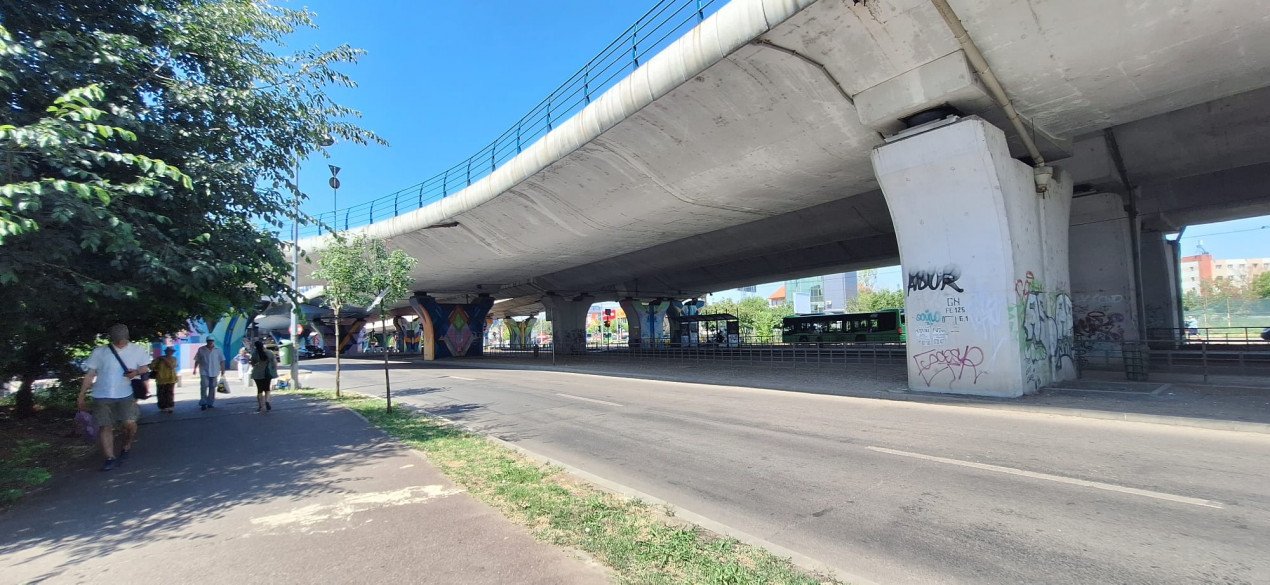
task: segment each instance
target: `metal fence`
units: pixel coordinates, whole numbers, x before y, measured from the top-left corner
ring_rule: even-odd
[[[492,357],[517,357],[542,360],[550,360],[554,363],[575,363],[589,359],[602,358],[623,360],[704,361],[781,366],[841,367],[845,366],[902,367],[906,360],[906,350],[903,344],[881,343],[743,343],[732,346],[725,344],[702,344],[695,346],[685,346],[664,341],[631,347],[624,344],[589,343],[569,353],[558,351],[550,343],[527,349],[497,345],[485,347],[485,354]]]
[[[1211,376],[1233,375],[1238,376],[1270,376],[1270,341],[1261,337],[1262,327],[1208,327],[1200,328],[1151,329],[1147,339],[1138,341],[1105,341],[1076,338],[1076,360],[1081,369],[1106,370],[1125,370],[1127,377],[1134,379],[1133,370],[1140,368],[1146,372],[1165,372],[1200,375],[1207,382]]]
[[[652,8],[509,128],[472,156],[419,183],[367,202],[316,216],[317,223],[303,228],[304,235],[320,235],[325,226],[343,230],[396,216],[422,207],[468,187],[512,159],[563,122],[586,107],[593,100],[682,36],[723,5],[726,0],[660,0]]]

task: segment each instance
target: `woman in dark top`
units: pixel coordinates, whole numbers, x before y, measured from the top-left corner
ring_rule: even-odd
[[[276,362],[275,354],[265,348],[260,340],[254,342],[254,350],[251,360],[251,377],[257,386],[258,412],[271,410],[271,405],[269,401],[269,395],[273,379],[277,377]]]

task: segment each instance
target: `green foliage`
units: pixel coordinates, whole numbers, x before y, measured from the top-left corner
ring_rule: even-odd
[[[379,307],[381,315],[385,306],[405,298],[409,294],[413,280],[409,274],[417,261],[401,250],[388,251],[384,241],[359,235],[351,239],[336,234],[321,252],[318,261],[319,268],[312,273],[312,278],[325,283],[324,297],[336,316],[343,316],[343,308],[351,305],[364,306],[370,304],[377,295],[383,292],[384,297]],[[340,394],[341,380],[341,367],[340,352],[336,351],[336,394]],[[340,326],[338,317],[335,321],[336,339],[340,339]]]
[[[8,449],[4,457],[0,458],[0,505],[7,505],[22,497],[29,490],[45,483],[51,479],[52,475],[46,468],[40,465],[40,461],[52,451],[52,446],[45,442],[28,439],[20,439]]]
[[[189,316],[221,314],[233,307],[246,307],[286,289],[288,264],[275,233],[291,220],[293,204],[292,164],[296,156],[317,151],[330,135],[356,144],[382,140],[348,121],[358,113],[334,103],[325,93],[326,86],[354,86],[336,67],[355,61],[361,52],[346,46],[282,56],[274,52],[296,28],[313,27],[312,14],[253,0],[45,0],[6,4],[0,36],[0,297],[0,341],[8,350],[0,360],[0,377],[33,376],[67,359],[72,348],[89,343],[113,321],[129,323],[136,339],[180,328]]]
[[[846,310],[852,313],[862,313],[873,312],[885,309],[903,309],[905,305],[905,299],[904,292],[898,289],[886,290],[875,290],[868,288],[861,288],[856,297],[848,302]]]
[[[794,314],[792,305],[784,304],[772,307],[766,299],[754,296],[744,298],[740,301],[724,300],[713,302],[704,307],[702,312],[706,314],[718,314],[722,313],[731,314],[738,317],[742,335],[755,337],[768,338],[779,335],[778,331],[784,317]]]
[[[1263,299],[1270,299],[1270,271],[1258,274],[1249,284],[1250,291],[1256,298]]]
[[[331,307],[340,307],[352,305],[366,306],[382,291],[388,290],[382,303],[390,304],[405,298],[410,294],[413,281],[409,274],[418,261],[399,250],[389,251],[384,241],[359,235],[351,239],[340,236],[333,237],[329,246],[323,249],[318,260],[319,268],[312,273],[313,278],[325,283],[324,295]]]

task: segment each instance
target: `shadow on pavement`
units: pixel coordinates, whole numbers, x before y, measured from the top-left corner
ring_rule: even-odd
[[[200,413],[194,400],[179,401],[177,415],[158,415],[152,401],[143,406],[143,425],[129,460],[112,472],[98,472],[99,458],[93,457],[84,467],[55,482],[53,486],[0,518],[0,556],[23,552],[21,563],[52,563],[53,568],[35,581],[51,578],[84,561],[160,540],[213,538],[190,529],[199,522],[222,517],[234,508],[267,497],[299,498],[321,493],[348,493],[340,485],[355,478],[333,479],[332,470],[353,463],[390,455],[400,447],[385,442],[358,419],[342,409],[289,396],[274,396],[274,413],[255,415],[255,395],[219,400],[216,409]]]

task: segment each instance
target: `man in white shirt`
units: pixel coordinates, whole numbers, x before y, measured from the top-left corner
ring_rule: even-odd
[[[93,403],[93,413],[99,428],[100,446],[106,460],[102,467],[103,472],[114,469],[120,462],[128,457],[137,433],[137,420],[139,416],[139,408],[133,394],[130,380],[146,373],[151,359],[150,352],[139,345],[129,343],[129,329],[123,324],[114,324],[108,332],[110,344],[94,348],[86,363],[87,372],[83,380],[78,398],[78,409],[87,411],[86,402],[87,394],[91,388]],[[115,455],[114,432],[116,427],[122,428],[123,443],[117,460]]]
[[[222,351],[216,348],[214,339],[209,338],[204,346],[199,348],[194,357],[193,373],[200,376],[200,410],[214,409],[214,404],[217,382],[225,368],[225,358]]]

